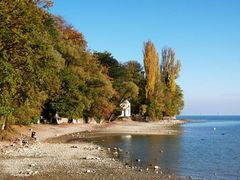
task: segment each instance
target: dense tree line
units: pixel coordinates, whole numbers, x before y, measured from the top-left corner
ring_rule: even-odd
[[[28,124],[37,120],[41,114],[49,118],[57,112],[61,116],[71,118],[93,117],[96,119],[106,119],[110,118],[112,114],[117,114],[119,104],[122,100],[127,99],[131,100],[133,113],[149,116],[153,119],[165,116],[171,116],[179,113],[183,106],[182,91],[175,81],[178,76],[180,69],[180,64],[175,62],[175,52],[171,49],[164,49],[162,53],[162,63],[159,65],[158,55],[152,43],[148,41],[145,45],[144,59],[145,69],[145,74],[142,65],[135,61],[129,61],[123,64],[119,62],[108,52],[92,52],[87,49],[87,42],[84,38],[83,34],[79,32],[71,25],[66,22],[63,18],[50,14],[47,10],[53,3],[49,0],[2,0],[0,3],[0,111],[1,123],[6,122],[11,123]]]

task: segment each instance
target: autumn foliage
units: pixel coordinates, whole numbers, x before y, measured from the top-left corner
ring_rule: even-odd
[[[87,49],[87,42],[82,33],[75,29],[72,25],[68,23],[61,17],[50,14],[47,10],[54,4],[49,0],[0,0],[0,125],[5,123],[26,124],[34,122],[42,115],[46,118],[50,118],[57,112],[61,117],[76,118],[84,118],[107,119],[119,108],[119,103],[125,99],[131,100],[133,114],[140,114],[144,116],[149,116],[154,119],[161,119],[162,116],[170,116],[178,114],[183,107],[183,94],[181,88],[175,83],[180,71],[180,62],[175,60],[175,52],[171,49],[164,49],[162,52],[162,62],[160,65],[158,54],[152,42],[149,41],[144,44],[144,63],[145,73],[141,64],[133,60],[129,61],[125,63],[121,63],[108,52],[93,52]]]
[[[159,66],[159,59],[158,54],[152,42],[148,41],[148,42],[144,43],[144,62],[146,77],[146,83],[145,87],[146,91],[146,98],[148,106],[147,110],[149,118],[153,120],[162,119],[163,116],[174,116],[180,113],[183,108],[184,104],[183,99],[183,94],[181,89],[176,83],[176,79],[178,78],[181,66],[180,61],[175,59],[175,53],[173,49],[169,48],[164,48],[162,51],[162,60]]]

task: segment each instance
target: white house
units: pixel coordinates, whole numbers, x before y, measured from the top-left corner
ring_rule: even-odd
[[[124,100],[120,105],[120,106],[122,109],[122,115],[121,113],[120,117],[130,117],[131,115],[131,105],[129,101],[128,100]]]

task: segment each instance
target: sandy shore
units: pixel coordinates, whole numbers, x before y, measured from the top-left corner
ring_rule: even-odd
[[[96,129],[95,131],[98,133],[120,134],[124,134],[141,135],[173,135],[181,133],[181,132],[173,128],[174,125],[177,125],[182,124],[187,122],[183,120],[170,120],[172,121],[166,120],[158,122],[150,122],[152,123],[146,122],[139,122],[133,121],[126,119],[127,120],[120,121],[116,121],[112,122],[110,126],[107,126],[103,128]]]
[[[11,142],[0,142],[0,172],[1,176],[0,179],[83,179],[180,179],[174,175],[163,172],[160,167],[154,170],[154,166],[148,169],[144,169],[131,165],[127,165],[112,156],[118,149],[109,151],[92,143],[82,142],[71,144],[60,143],[59,138],[64,137],[63,135],[74,133],[80,135],[86,132],[97,135],[102,133],[135,134],[168,134],[168,135],[180,133],[171,128],[173,125],[183,123],[182,121],[164,121],[160,123],[150,123],[127,121],[117,121],[115,122],[98,125],[88,124],[51,125],[33,125],[29,127],[21,127],[15,126],[13,127],[16,131],[21,132],[20,138]],[[31,130],[37,132],[38,141],[35,141],[30,138]],[[53,137],[55,141],[48,140]]]

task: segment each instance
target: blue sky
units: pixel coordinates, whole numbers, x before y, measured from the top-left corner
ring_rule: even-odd
[[[54,0],[54,6],[50,11],[54,14],[61,15],[78,30],[83,33],[91,50],[104,51],[106,50],[112,53],[115,58],[122,62],[130,60],[136,60],[142,64],[143,59],[142,50],[144,41],[149,40],[153,41],[160,54],[162,48],[166,46],[174,48],[176,53],[177,58],[181,60],[182,66],[181,76],[177,81],[184,91],[185,97],[185,107],[182,114],[240,114],[240,0],[203,0],[199,1],[189,0]]]

